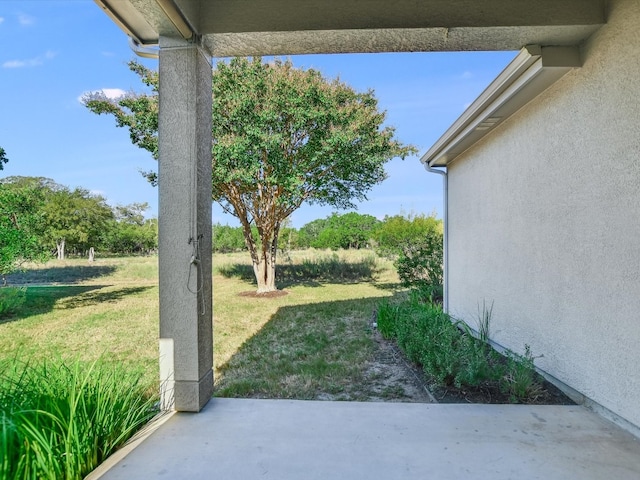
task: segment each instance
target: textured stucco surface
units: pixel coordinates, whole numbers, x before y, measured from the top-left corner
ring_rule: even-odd
[[[517,50],[528,44],[557,45],[571,45],[579,42],[597,29],[598,25],[570,26],[515,26],[407,28],[326,30],[320,31],[217,33],[204,35],[204,44],[214,56],[277,55],[320,53],[339,53],[465,51]]]
[[[212,342],[211,215],[211,61],[197,46],[177,41],[161,42],[159,69],[160,80],[159,125],[159,279],[160,323],[161,369],[162,374],[170,377],[172,368],[176,409],[184,411],[198,411],[211,397],[213,386],[212,368],[213,360]],[[194,256],[198,262],[191,262]]]
[[[483,50],[517,50],[528,44],[559,45],[575,44],[585,38],[604,22],[604,0],[536,0],[427,0],[362,0],[358,1],[322,0],[173,0],[183,17],[197,35],[202,36],[203,45],[215,56],[271,55],[278,54],[368,52]],[[182,38],[156,0],[129,0],[135,13],[121,10],[124,1],[108,0],[134,30],[155,30],[160,36]],[[154,43],[154,38],[139,33],[143,42]]]
[[[519,352],[529,343],[539,367],[634,425],[640,425],[640,141],[640,3],[636,0],[610,1],[609,21],[582,46],[583,68],[572,71],[449,166],[449,303],[451,313],[475,326],[479,306],[493,302],[492,337],[499,344]]]

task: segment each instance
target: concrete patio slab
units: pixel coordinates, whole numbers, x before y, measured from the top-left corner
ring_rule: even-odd
[[[475,405],[333,402],[274,400],[222,399],[215,398],[199,414],[179,413],[172,416],[122,459],[108,462],[90,478],[103,480],[160,479],[279,479],[346,479],[350,480],[403,479],[545,479],[617,479],[640,479],[640,440],[583,407],[574,406]]]

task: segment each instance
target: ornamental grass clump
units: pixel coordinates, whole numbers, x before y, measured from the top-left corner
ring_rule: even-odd
[[[0,363],[0,479],[81,479],[94,469],[157,413],[157,399],[146,394],[148,386],[140,384],[141,374],[129,371],[125,367],[100,361],[88,364],[77,361],[71,365],[58,360],[33,364],[16,361]]]

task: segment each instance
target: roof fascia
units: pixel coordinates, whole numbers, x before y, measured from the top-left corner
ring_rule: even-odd
[[[523,48],[514,59],[449,128],[421,158],[422,163],[431,167],[445,167],[460,155],[491,132],[495,128],[571,70],[582,65],[578,47],[542,47],[533,45]]]

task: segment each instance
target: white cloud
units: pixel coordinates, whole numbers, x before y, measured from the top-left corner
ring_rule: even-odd
[[[43,65],[46,60],[50,60],[54,58],[58,53],[52,51],[48,51],[44,54],[30,59],[17,60],[13,60],[5,61],[2,65],[3,68],[23,68],[34,67]]]
[[[84,104],[86,98],[93,95],[100,94],[104,95],[107,98],[111,100],[115,100],[121,97],[126,95],[127,93],[126,91],[118,88],[103,88],[103,89],[92,91],[87,91],[85,92],[77,98],[79,102]]]
[[[474,77],[473,73],[469,71],[465,71],[460,77],[462,79],[469,79]]]
[[[43,64],[43,61],[41,57],[37,57],[32,59],[20,60],[13,60],[7,61],[2,64],[2,67],[7,68],[16,68],[33,67],[38,66]]]
[[[123,90],[118,88],[107,88],[101,90],[102,92],[107,98],[112,99],[116,99],[126,95],[126,91]]]
[[[25,26],[29,26],[34,24],[35,22],[35,18],[26,14],[22,13],[18,14],[18,21],[20,25]]]
[[[5,19],[2,17],[0,17],[0,24],[2,24],[3,23]]]

